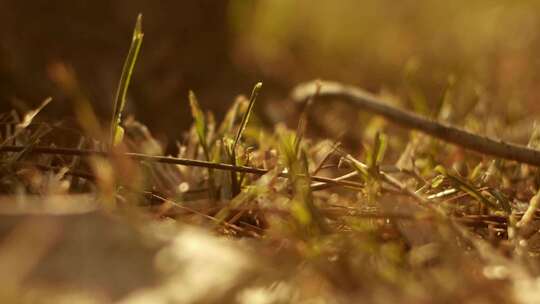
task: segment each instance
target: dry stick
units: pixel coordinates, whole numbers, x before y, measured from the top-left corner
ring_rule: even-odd
[[[262,175],[267,174],[271,170],[244,166],[237,166],[221,163],[215,163],[206,161],[172,157],[160,156],[154,156],[137,153],[122,153],[121,155],[140,161],[145,161],[181,165],[186,166],[210,168],[213,169],[240,172],[258,175]],[[24,150],[28,153],[51,154],[79,156],[107,156],[115,154],[102,151],[83,149],[43,147],[5,146],[0,146],[0,152],[19,152]],[[333,180],[335,179],[316,176],[310,176],[313,181],[321,182],[349,187],[356,188],[361,188],[362,184],[355,182],[343,180]],[[282,172],[277,175],[280,177],[288,178],[290,174]]]
[[[149,193],[152,197],[157,198],[163,201],[163,202],[167,202],[176,207],[193,213],[210,220],[217,223],[220,223],[220,221],[214,217],[194,209],[188,207],[183,204],[180,203],[165,197],[163,197],[154,193]],[[245,230],[236,225],[226,222],[222,223],[228,227],[232,228],[238,231],[243,231]]]
[[[314,191],[324,190],[330,186],[328,183],[320,182],[318,182],[311,185],[311,190]],[[354,171],[338,177],[337,177],[332,180],[337,181],[341,181],[346,180],[352,177],[354,177],[358,175],[358,172]]]
[[[349,86],[334,82],[322,82],[322,87],[318,93],[318,97],[329,97],[343,99],[358,108],[364,110],[383,116],[392,122],[399,124],[407,128],[414,129],[462,147],[471,150],[501,158],[512,160],[540,167],[540,151],[528,148],[524,146],[514,144],[478,135],[450,125],[425,118],[416,114],[395,108],[386,104],[386,103],[377,97],[363,90],[353,86]],[[308,99],[317,92],[317,84],[321,83],[320,81],[314,81],[297,86],[292,93],[292,97],[297,101],[302,101]]]

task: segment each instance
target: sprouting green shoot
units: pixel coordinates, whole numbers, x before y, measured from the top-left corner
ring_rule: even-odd
[[[235,150],[240,139],[246,127],[249,120],[249,118],[253,109],[254,104],[257,98],[262,87],[262,82],[258,82],[254,87],[252,91],[251,96],[249,100],[248,108],[242,119],[239,130],[238,130],[233,146],[233,151]]]
[[[123,128],[120,126],[122,114],[126,101],[127,92],[136,61],[138,56],[144,35],[142,31],[142,14],[138,14],[133,34],[132,41],[128,54],[124,63],[115,98],[113,115],[111,120],[110,133],[111,147],[112,147],[121,142],[123,137]]]

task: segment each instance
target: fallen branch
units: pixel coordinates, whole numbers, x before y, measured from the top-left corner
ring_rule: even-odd
[[[417,130],[443,140],[470,150],[493,156],[528,164],[540,167],[540,151],[528,148],[527,147],[498,140],[478,135],[450,125],[425,118],[416,114],[395,108],[387,104],[375,96],[363,90],[353,86],[349,86],[334,82],[326,82],[314,81],[297,86],[292,93],[292,98],[297,101],[302,101],[306,100],[317,93],[319,97],[330,97],[345,100],[357,108],[371,112],[382,116],[390,121],[408,128]],[[317,85],[320,85],[320,91],[317,92]]]

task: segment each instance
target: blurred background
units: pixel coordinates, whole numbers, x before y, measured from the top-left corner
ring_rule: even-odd
[[[203,107],[220,117],[239,93],[248,94],[256,81],[263,81],[265,85],[257,110],[263,121],[272,123],[285,119],[291,104],[286,99],[290,89],[299,82],[319,78],[356,84],[374,92],[385,92],[399,100],[402,106],[427,115],[451,85],[455,87],[454,98],[464,105],[462,111],[470,110],[470,103],[481,95],[489,110],[503,115],[506,122],[513,123],[539,110],[540,1],[480,0],[476,1],[358,0],[323,1],[319,0],[241,0],[155,1],[129,0],[80,0],[76,1],[38,0],[31,1],[0,0],[0,103],[3,111],[37,105],[48,95],[55,99],[45,112],[46,118],[65,119],[72,115],[72,101],[50,78],[50,66],[59,63],[72,67],[82,90],[92,102],[99,116],[105,120],[109,119],[115,90],[125,56],[129,47],[133,25],[138,13],[143,13],[144,42],[129,94],[129,110],[161,138],[178,138],[191,122],[187,98],[189,88],[196,92]]]

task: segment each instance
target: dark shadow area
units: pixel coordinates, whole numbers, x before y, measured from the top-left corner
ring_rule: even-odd
[[[47,70],[50,65],[59,62],[71,66],[75,72],[82,89],[92,102],[99,116],[105,120],[109,119],[115,90],[124,58],[127,52],[136,15],[140,12],[144,15],[143,27],[145,35],[141,55],[137,65],[129,95],[128,111],[149,125],[156,133],[176,137],[191,123],[187,101],[187,93],[190,88],[197,93],[203,106],[219,114],[225,110],[239,93],[249,91],[249,86],[257,79],[230,63],[231,39],[226,20],[228,1],[162,1],[158,3],[143,1],[47,1],[43,0],[29,1],[4,0],[0,6],[0,102],[3,112],[21,106],[21,101],[30,106],[35,106],[48,95],[55,99],[45,112],[50,118],[65,119],[72,115],[72,103],[60,89],[49,79]]]

